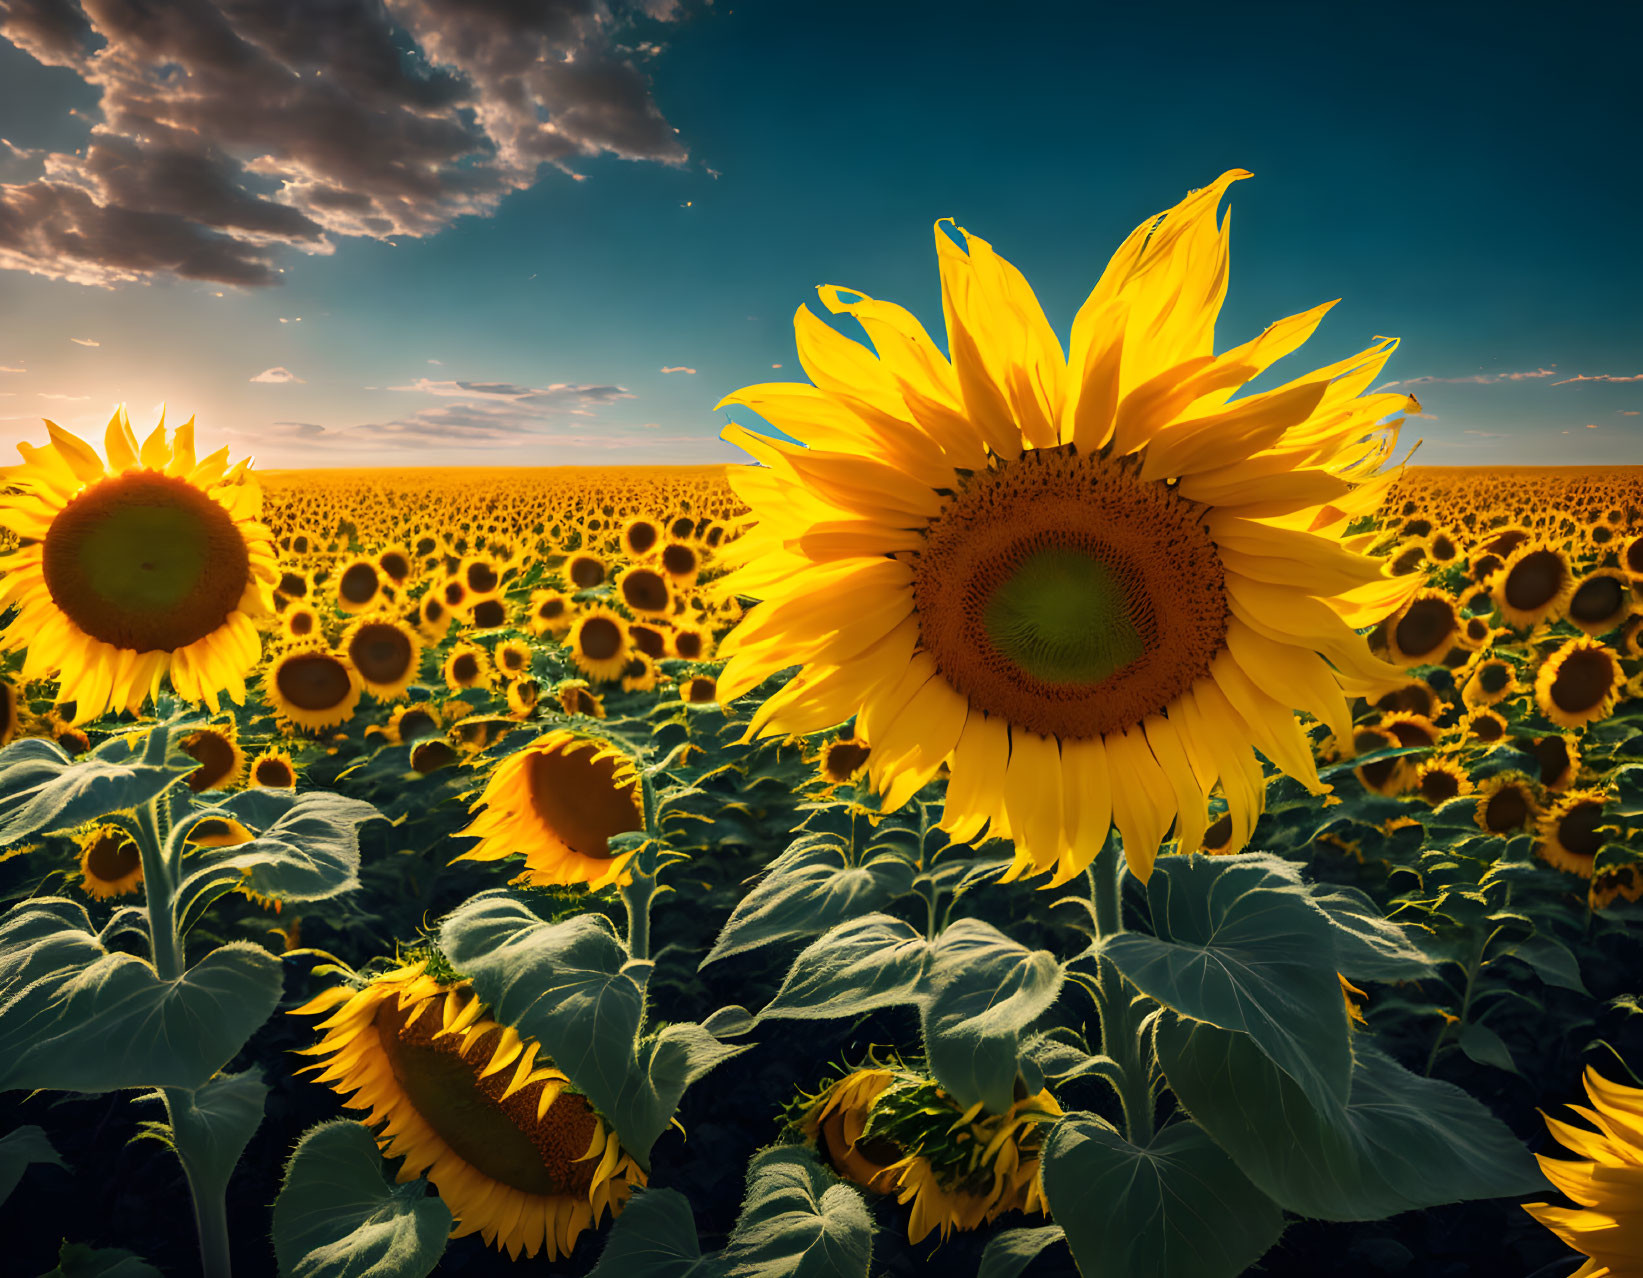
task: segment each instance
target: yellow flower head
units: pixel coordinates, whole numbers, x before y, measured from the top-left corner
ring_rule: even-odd
[[[1138,227],[1116,253],[1061,344],[1022,274],[978,237],[936,224],[947,354],[904,308],[831,285],[818,290],[825,306],[860,321],[874,349],[854,343],[801,307],[794,318],[800,361],[812,382],[755,384],[725,398],[755,410],[802,446],[733,426],[724,432],[762,464],[728,471],[757,522],[723,554],[735,567],[718,591],[763,600],[721,644],[720,698],[727,704],[786,666],[803,668],[755,714],[753,735],[811,735],[857,715],[873,750],[868,773],[892,811],[949,765],[943,827],[959,842],[987,832],[1016,841],[1015,873],[1053,872],[1052,884],[1082,871],[1116,824],[1132,871],[1144,879],[1166,834],[1185,852],[1199,847],[1217,784],[1228,801],[1234,849],[1247,843],[1265,796],[1257,749],[1314,793],[1324,793],[1297,707],[1351,740],[1346,696],[1374,696],[1407,680],[1370,654],[1358,632],[1402,606],[1420,579],[1391,577],[1347,526],[1377,508],[1395,473],[1383,473],[1408,396],[1367,394],[1397,343],[1392,338],[1266,392],[1232,398],[1244,384],[1307,340],[1333,302],[1281,321],[1244,344],[1216,356],[1213,331],[1227,283],[1228,230],[1215,211],[1229,184],[1250,174],[1235,169]]]

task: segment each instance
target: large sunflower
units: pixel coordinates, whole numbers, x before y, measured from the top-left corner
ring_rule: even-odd
[[[1542,1202],[1524,1204],[1524,1209],[1571,1247],[1589,1258],[1570,1278],[1626,1278],[1639,1272],[1638,1258],[1643,1255],[1643,1111],[1643,1090],[1613,1083],[1588,1066],[1583,1082],[1592,1108],[1570,1105],[1574,1113],[1592,1125],[1588,1128],[1543,1116],[1553,1137],[1581,1159],[1574,1161],[1535,1155],[1550,1183],[1579,1206],[1567,1209]]]
[[[526,856],[526,879],[533,885],[587,883],[593,890],[621,881],[633,851],[614,853],[608,843],[614,835],[644,829],[639,779],[631,759],[614,746],[561,729],[548,733],[500,761],[473,810],[484,809],[461,834],[479,839],[478,845],[455,859],[498,860],[518,853]]]
[[[358,991],[346,987],[328,990],[292,1014],[327,1014],[322,1042],[300,1053],[327,1058],[313,1066],[319,1081],[348,1096],[347,1107],[369,1111],[367,1125],[383,1125],[379,1138],[387,1157],[405,1157],[397,1175],[404,1182],[425,1174],[454,1215],[453,1238],[479,1232],[488,1244],[533,1257],[544,1248],[549,1262],[570,1253],[581,1233],[622,1209],[634,1184],[645,1185],[645,1173],[621,1147],[618,1138],[540,1050],[539,1043],[487,1017],[485,1008],[465,983],[438,982],[420,961],[384,975]]]
[[[904,308],[830,285],[819,290],[824,304],[861,322],[878,356],[799,308],[795,319],[799,357],[813,384],[769,383],[743,388],[724,399],[756,410],[802,446],[732,426],[724,434],[765,464],[728,471],[757,522],[727,553],[741,564],[723,588],[763,600],[721,646],[720,699],[728,703],[785,666],[804,668],[758,710],[750,730],[758,735],[812,734],[856,715],[873,748],[869,775],[892,811],[949,764],[944,826],[957,841],[989,832],[1016,840],[1015,873],[1055,869],[1058,882],[1086,867],[1116,823],[1133,871],[1144,878],[1171,826],[1183,852],[1200,846],[1209,794],[1219,781],[1233,821],[1232,848],[1245,844],[1265,798],[1256,748],[1315,793],[1323,792],[1295,707],[1317,716],[1345,743],[1353,737],[1345,695],[1375,695],[1407,679],[1372,655],[1357,631],[1387,616],[1420,586],[1420,577],[1391,578],[1346,527],[1377,508],[1395,472],[1382,473],[1406,396],[1365,394],[1397,344],[1393,338],[1272,390],[1232,400],[1233,392],[1306,341],[1333,302],[1275,323],[1253,340],[1216,357],[1212,332],[1227,283],[1227,229],[1215,210],[1237,169],[1132,232],[1077,315],[1066,355],[1021,273],[966,231],[967,253],[936,224],[949,359]]]
[[[178,695],[218,709],[221,692],[243,704],[246,676],[262,654],[254,618],[272,610],[272,588],[279,576],[271,534],[260,522],[261,490],[248,474],[249,458],[229,467],[226,448],[196,462],[192,418],[166,439],[164,418],[139,446],[123,407],[110,419],[105,436],[106,460],[84,441],[47,421],[50,445],[18,444],[25,463],[1,472],[0,523],[23,543],[0,561],[0,610],[14,604],[18,611],[0,646],[27,649],[21,679],[59,676],[59,700],[75,702],[75,725],[96,719],[109,709],[136,711],[167,674]]]

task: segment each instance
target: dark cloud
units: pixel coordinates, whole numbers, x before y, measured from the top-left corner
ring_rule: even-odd
[[[280,249],[330,252],[337,237],[428,236],[464,215],[485,215],[509,192],[533,185],[544,163],[574,175],[573,160],[606,152],[637,161],[682,164],[687,154],[651,98],[648,81],[615,38],[635,16],[670,22],[681,15],[673,0],[643,0],[621,8],[612,0],[57,0],[10,0],[0,11],[0,35],[44,63],[71,68],[100,93],[101,118],[81,152],[44,154],[41,177],[0,188],[0,267],[103,285],[173,275],[251,286],[277,282]]]

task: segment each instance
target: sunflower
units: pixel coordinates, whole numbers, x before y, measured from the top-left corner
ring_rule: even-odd
[[[662,537],[662,529],[655,520],[642,515],[630,518],[623,526],[620,536],[621,549],[628,558],[636,560],[642,559],[653,551]]]
[[[1502,658],[1487,658],[1475,666],[1462,691],[1462,701],[1470,708],[1491,706],[1529,690],[1517,680],[1516,666]]]
[[[1354,774],[1367,791],[1387,796],[1394,796],[1408,790],[1414,779],[1414,769],[1408,756],[1396,756],[1362,764],[1354,769]],[[1370,726],[1357,729],[1352,738],[1353,754],[1366,754],[1389,748],[1395,748],[1403,744],[1393,732],[1384,727]]]
[[[376,565],[395,586],[402,586],[414,576],[415,568],[411,552],[404,545],[394,544],[378,552],[375,558]]]
[[[1497,607],[1507,622],[1516,628],[1526,629],[1562,610],[1573,591],[1573,574],[1565,550],[1543,541],[1533,540],[1519,545],[1510,555],[1492,581],[1493,594]]]
[[[820,772],[825,781],[834,785],[844,784],[858,777],[867,766],[871,752],[868,743],[853,733],[832,739],[824,745],[819,761]]]
[[[455,859],[496,861],[518,853],[526,856],[526,881],[536,885],[586,883],[594,890],[625,880],[624,871],[635,850],[614,854],[608,843],[614,835],[643,829],[639,779],[632,760],[614,745],[561,729],[548,733],[500,761],[472,810],[481,813],[460,835],[479,839],[478,845]]]
[[[642,652],[631,652],[624,666],[620,683],[623,692],[636,692],[653,690],[657,684],[660,672],[654,659]]]
[[[757,521],[727,553],[740,563],[719,589],[764,600],[721,645],[720,700],[729,703],[784,667],[804,667],[754,715],[752,735],[810,735],[860,713],[884,810],[894,811],[949,763],[943,826],[955,841],[972,841],[984,827],[1017,843],[1012,874],[1055,870],[1054,884],[1084,869],[1116,823],[1132,870],[1143,879],[1170,828],[1183,852],[1199,846],[1210,792],[1219,781],[1234,821],[1233,847],[1246,844],[1265,795],[1256,748],[1315,794],[1324,793],[1296,706],[1351,740],[1345,694],[1374,695],[1405,680],[1370,654],[1359,632],[1404,604],[1420,583],[1389,578],[1348,526],[1377,509],[1396,473],[1377,474],[1396,440],[1390,417],[1413,402],[1401,395],[1365,395],[1397,343],[1391,339],[1269,392],[1231,399],[1237,389],[1309,337],[1332,302],[1285,320],[1218,358],[1211,347],[1226,280],[1227,237],[1215,210],[1236,169],[1131,234],[1075,319],[1067,357],[1021,273],[963,230],[968,252],[935,226],[950,363],[907,310],[832,286],[819,289],[824,304],[863,323],[877,356],[800,308],[795,318],[800,359],[815,385],[774,383],[744,388],[721,401],[749,406],[806,447],[730,426],[723,434],[765,464],[731,468],[728,478]]]
[[[508,614],[505,600],[499,596],[492,595],[477,598],[471,597],[465,611],[467,628],[476,631],[487,631],[502,628],[508,624]]]
[[[390,616],[376,615],[357,619],[342,636],[340,648],[357,673],[364,687],[380,700],[394,700],[405,696],[408,687],[418,674],[422,649],[420,641],[411,628]]]
[[[552,634],[558,637],[567,632],[574,620],[574,609],[572,603],[562,592],[550,590],[537,590],[532,593],[530,602],[528,627],[534,635]]]
[[[196,846],[214,848],[235,846],[252,841],[256,836],[246,826],[231,818],[213,815],[209,815],[196,820],[188,827],[183,836],[185,842]]]
[[[1564,611],[1565,619],[1590,636],[1595,637],[1619,628],[1633,612],[1633,587],[1626,573],[1618,570],[1605,568],[1592,572],[1575,585]]]
[[[687,589],[695,583],[702,566],[702,553],[698,547],[686,541],[669,541],[662,550],[658,559],[662,570],[670,582],[679,589]]]
[[[656,569],[643,565],[634,565],[625,569],[617,578],[616,587],[623,604],[640,617],[663,617],[672,611],[674,600],[668,577]]]
[[[1639,1272],[1638,1258],[1643,1255],[1643,1139],[1643,1090],[1610,1082],[1588,1066],[1583,1083],[1592,1108],[1569,1107],[1597,1131],[1543,1116],[1553,1137],[1585,1160],[1573,1161],[1535,1155],[1550,1183],[1579,1206],[1572,1208],[1555,1207],[1543,1202],[1524,1204],[1524,1210],[1589,1260],[1570,1278],[1631,1278]]]
[[[653,620],[632,622],[628,624],[629,639],[634,649],[654,659],[660,660],[668,656],[671,628],[664,622]]]
[[[287,752],[268,749],[252,760],[247,769],[248,781],[251,786],[275,789],[295,789],[298,771],[292,758]]]
[[[272,585],[278,578],[271,535],[258,520],[262,492],[248,474],[248,459],[229,468],[225,448],[196,463],[192,419],[176,430],[168,444],[163,420],[139,447],[123,407],[112,416],[105,435],[106,460],[82,440],[47,421],[50,445],[18,444],[25,464],[8,469],[0,499],[0,527],[14,533],[22,544],[0,559],[0,612],[10,605],[18,610],[0,641],[5,650],[27,649],[21,681],[57,675],[60,699],[76,701],[76,727],[111,709],[136,711],[167,674],[178,695],[217,710],[222,692],[243,704],[246,676],[262,655],[254,619],[272,611]]]
[[[336,604],[343,612],[351,614],[363,613],[382,602],[386,575],[373,558],[357,557],[348,562],[336,576]]]
[[[535,710],[540,697],[540,684],[533,678],[520,678],[510,682],[507,687],[506,700],[512,717],[521,719],[529,717]]]
[[[20,724],[18,691],[9,680],[0,680],[0,748],[9,743],[16,737]],[[72,727],[71,722],[60,725],[65,728]]]
[[[674,627],[672,635],[673,654],[682,659],[692,661],[704,661],[711,657],[713,650],[713,642],[711,632],[704,626],[682,623]]]
[[[321,622],[318,613],[310,606],[304,604],[290,607],[282,614],[280,622],[282,631],[288,641],[305,641],[322,636]]]
[[[434,644],[442,641],[452,624],[453,614],[438,591],[429,591],[421,600],[416,613],[415,624]]]
[[[387,1158],[405,1158],[397,1175],[402,1182],[425,1175],[453,1214],[453,1238],[478,1232],[488,1245],[533,1257],[545,1250],[548,1262],[570,1254],[581,1234],[621,1210],[634,1186],[646,1184],[645,1172],[621,1147],[618,1138],[541,1050],[539,1042],[493,1020],[465,982],[439,982],[418,962],[384,974],[357,991],[346,987],[328,990],[291,1014],[326,1014],[321,1042],[299,1053],[323,1058],[306,1068],[344,1097],[348,1108],[368,1111],[367,1125],[382,1127],[378,1139]]]
[[[473,643],[459,642],[452,646],[443,667],[443,673],[446,684],[453,692],[475,687],[491,687],[492,671],[489,655],[486,650]]]
[[[1489,708],[1480,708],[1473,711],[1464,718],[1459,726],[1461,734],[1467,739],[1486,744],[1494,744],[1503,740],[1507,733],[1507,722],[1501,715]]]
[[[1541,810],[1531,780],[1518,771],[1506,771],[1490,777],[1478,786],[1475,820],[1478,827],[1491,834],[1510,834],[1522,829],[1538,818]]]
[[[421,741],[410,751],[409,762],[411,767],[415,772],[425,775],[456,762],[459,756],[455,748],[446,740],[439,738]]]
[[[611,682],[621,678],[629,661],[630,651],[626,622],[611,609],[596,607],[580,614],[564,642],[576,666],[591,680],[598,682]]]
[[[1603,809],[1610,796],[1606,790],[1583,789],[1566,792],[1553,806],[1538,818],[1536,854],[1549,864],[1588,879],[1593,878],[1595,856],[1604,841],[1600,832]]]
[[[245,756],[238,744],[236,726],[230,721],[208,726],[190,733],[180,740],[180,749],[200,764],[183,779],[190,790],[196,793],[231,787],[244,776]]]
[[[286,569],[281,572],[273,590],[276,601],[290,602],[307,597],[310,587],[310,580],[306,574],[294,570]]]
[[[801,1107],[796,1125],[841,1175],[875,1194],[896,1196],[898,1203],[911,1205],[908,1237],[915,1245],[936,1230],[944,1242],[951,1230],[974,1230],[1013,1210],[1043,1214],[1046,1210],[1039,1174],[1041,1127],[1061,1117],[1062,1109],[1047,1089],[1015,1102],[1002,1114],[984,1114],[980,1103],[965,1111],[932,1079],[910,1068],[868,1068],[848,1073]]]
[[[472,596],[486,597],[495,594],[502,586],[502,571],[500,565],[486,557],[470,557],[461,564],[458,574]]]
[[[604,560],[598,556],[588,553],[580,553],[570,557],[564,568],[564,575],[576,591],[598,588],[605,581],[608,571]]]
[[[1393,660],[1404,666],[1435,664],[1460,636],[1460,622],[1453,599],[1440,590],[1422,588],[1418,591],[1385,623],[1388,648]]]
[[[391,716],[385,728],[388,739],[395,744],[405,744],[425,738],[440,735],[443,724],[439,708],[428,702],[419,702],[397,708]]]
[[[530,644],[518,639],[510,639],[496,646],[493,655],[495,667],[505,678],[513,679],[529,673],[532,664],[533,654]]]
[[[93,828],[78,840],[80,851],[81,886],[86,893],[97,900],[135,893],[140,889],[143,878],[141,854],[137,845],[124,830],[116,826],[106,825]]]
[[[1589,907],[1594,910],[1606,909],[1619,899],[1634,903],[1643,900],[1643,868],[1635,863],[1596,873],[1588,890]]]
[[[1624,676],[1615,652],[1593,638],[1582,637],[1569,640],[1541,665],[1535,680],[1535,694],[1538,705],[1548,718],[1561,727],[1577,729],[1608,716],[1617,704]]]
[[[679,685],[679,696],[685,703],[695,705],[714,704],[717,700],[717,680],[709,675],[696,675],[685,679]]]
[[[1565,734],[1517,741],[1518,749],[1534,757],[1539,765],[1539,780],[1544,788],[1553,792],[1565,790],[1577,776],[1581,767],[1578,737],[1573,734]]]
[[[556,689],[556,694],[563,712],[568,715],[584,715],[598,719],[605,719],[606,713],[601,698],[593,692],[585,680],[575,679],[563,681]]]
[[[1474,788],[1465,768],[1457,759],[1451,756],[1441,756],[1424,761],[1416,769],[1414,789],[1424,801],[1435,806],[1454,798],[1470,794]]]
[[[293,725],[311,729],[331,727],[347,721],[356,709],[363,688],[360,677],[346,657],[316,645],[290,647],[276,654],[270,661],[263,674],[264,697],[282,719]]]

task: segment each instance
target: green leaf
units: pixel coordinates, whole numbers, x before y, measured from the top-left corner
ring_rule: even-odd
[[[1059,1224],[1040,1227],[1021,1227],[1000,1231],[991,1237],[982,1253],[977,1278],[1016,1278],[1047,1247],[1066,1238]]]
[[[1471,1021],[1463,1027],[1458,1037],[1458,1044],[1464,1053],[1474,1061],[1513,1073],[1519,1073],[1507,1045],[1493,1029],[1478,1021]]]
[[[758,1014],[758,1018],[819,1019],[857,1015],[886,1006],[919,1001],[931,954],[930,944],[907,923],[887,915],[872,914],[835,926],[799,954],[773,1000]]]
[[[153,756],[157,749],[140,755],[121,737],[116,736],[74,762],[54,741],[30,737],[0,750],[0,847],[17,843],[37,834],[67,830],[114,812],[142,807],[198,765],[194,760],[174,764]]]
[[[1257,1189],[1201,1127],[1186,1121],[1163,1128],[1144,1146],[1134,1145],[1098,1115],[1074,1112],[1055,1122],[1043,1149],[1042,1176],[1051,1213],[1064,1229],[1080,1273],[1086,1278],[1235,1278],[1269,1249],[1283,1231],[1283,1216],[1277,1205]]]
[[[36,1164],[49,1164],[66,1169],[66,1165],[51,1143],[43,1129],[36,1125],[27,1125],[16,1129],[0,1139],[0,1204],[4,1203],[16,1187],[27,1167]]]
[[[269,1090],[257,1068],[237,1074],[216,1076],[192,1093],[175,1094],[170,1106],[173,1131],[182,1137],[178,1147],[187,1152],[190,1181],[198,1193],[223,1192],[249,1141],[262,1120],[265,1099]]]
[[[911,863],[889,846],[878,848],[857,863],[851,863],[847,841],[834,834],[805,834],[772,861],[760,883],[739,901],[702,965],[779,940],[817,935],[839,923],[877,910],[910,890],[915,870]]]
[[[225,873],[244,876],[245,887],[266,896],[290,903],[322,900],[359,887],[359,825],[382,816],[371,804],[322,790],[304,793],[252,841],[229,847],[193,852],[184,864],[191,868],[179,887],[179,897],[186,900],[192,890]]]
[[[960,919],[945,930],[934,945],[921,1008],[926,1047],[932,1072],[964,1109],[980,1101],[988,1112],[1001,1113],[1010,1107],[1021,1062],[1021,1032],[1053,1005],[1063,983],[1063,967],[1050,951],[1028,949],[980,919]]]
[[[690,1201],[682,1194],[672,1189],[638,1189],[610,1227],[609,1237],[590,1278],[703,1278],[714,1269],[712,1261],[702,1259]]]
[[[1499,955],[1515,957],[1533,969],[1543,982],[1591,997],[1583,982],[1578,960],[1568,948],[1549,936],[1538,934],[1511,943],[1500,948]]]
[[[281,961],[261,947],[238,941],[219,947],[175,980],[162,980],[149,963],[132,955],[106,950],[76,903],[48,898],[17,908],[0,923],[0,1090],[30,1088],[101,1092],[139,1087],[199,1088],[229,1061],[273,1012],[282,991]]]
[[[686,1087],[716,1065],[748,1048],[720,1043],[706,1027],[693,1023],[671,1025],[639,1042],[651,962],[631,960],[604,915],[583,913],[550,925],[506,894],[486,893],[471,899],[444,920],[439,945],[454,967],[468,977],[497,1020],[539,1040],[548,1056],[616,1127],[625,1150],[648,1169],[651,1146],[669,1122]]]
[[[1351,1070],[1348,1018],[1335,967],[1332,925],[1296,880],[1294,868],[1263,858],[1160,858],[1147,885],[1157,937],[1126,931],[1102,940],[1099,952],[1142,992],[1187,1018],[1245,1034],[1319,1106],[1338,1106],[1346,1100]]]
[[[1369,895],[1353,887],[1336,887],[1326,890],[1313,889],[1311,901],[1324,912],[1332,926],[1337,970],[1351,980],[1401,981],[1427,979],[1436,973],[1432,959],[1417,942],[1418,933],[1385,917]]]
[[[273,1207],[272,1240],[280,1278],[421,1278],[434,1270],[443,1254],[452,1220],[451,1212],[439,1198],[428,1196],[423,1178],[397,1185],[385,1178],[377,1146],[366,1127],[356,1122],[337,1120],[312,1127],[301,1139],[286,1166],[284,1180]]]
[[[64,1241],[60,1248],[58,1266],[40,1278],[163,1278],[161,1272],[129,1250],[116,1248],[95,1248],[81,1244]]]
[[[873,1222],[861,1193],[824,1170],[807,1147],[784,1146],[759,1151],[750,1161],[744,1206],[719,1260],[728,1278],[767,1278],[778,1274],[788,1278],[866,1278],[872,1256]]]
[[[1349,1101],[1343,1111],[1320,1112],[1288,1077],[1263,1056],[1247,1037],[1166,1016],[1154,1032],[1157,1053],[1170,1085],[1191,1117],[1214,1138],[1256,1186],[1289,1212],[1324,1220],[1373,1220],[1404,1211],[1464,1200],[1547,1192],[1547,1183],[1524,1145],[1480,1103],[1453,1085],[1413,1074],[1357,1035]]]

